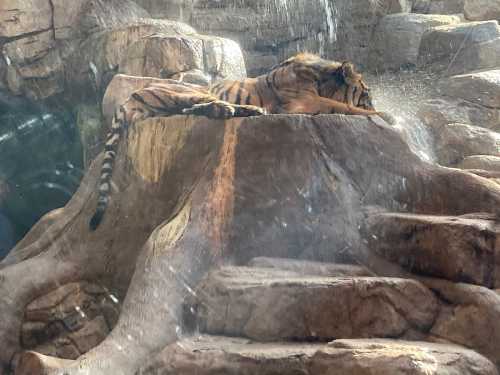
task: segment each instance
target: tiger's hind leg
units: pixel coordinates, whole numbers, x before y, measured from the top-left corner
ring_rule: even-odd
[[[236,105],[224,101],[216,100],[211,102],[196,104],[189,108],[184,109],[182,113],[186,114],[206,116],[210,118],[222,119],[226,119],[234,117],[242,117],[259,116],[265,114],[266,112],[263,108],[250,105]]]

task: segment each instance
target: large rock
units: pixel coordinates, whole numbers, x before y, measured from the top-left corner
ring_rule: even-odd
[[[465,0],[415,0],[412,7],[412,11],[416,13],[433,14],[459,14],[463,13],[464,9],[464,4]]]
[[[500,157],[496,156],[486,155],[471,155],[473,156],[468,156],[464,158],[462,162],[457,165],[457,168],[468,169],[477,169],[496,172],[500,172]]]
[[[495,70],[489,70],[460,75],[451,77],[442,81],[440,85],[440,91],[443,95],[464,100],[491,108],[500,109],[500,69]]]
[[[52,12],[50,0],[3,0],[0,4],[0,39],[19,37],[25,34],[37,33],[48,30],[52,27]]]
[[[177,20],[184,22],[189,22],[190,17],[192,9],[193,3],[192,1],[180,0],[135,0],[136,2],[150,13],[152,17],[159,18]]]
[[[453,166],[458,164],[467,156],[482,154],[496,156],[500,156],[500,133],[494,132],[484,128],[470,125],[454,123],[433,126],[432,129],[434,135],[435,151],[439,163],[446,166]]]
[[[371,42],[370,63],[370,69],[378,71],[390,70],[394,70],[416,66],[418,57],[421,38],[425,31],[429,30],[436,26],[449,25],[459,23],[461,19],[457,16],[413,14],[394,14],[385,16],[380,22],[375,31],[374,37]]]
[[[464,124],[475,125],[496,131],[500,131],[500,110],[479,105],[468,101],[453,99],[452,98],[446,99],[431,99],[423,102],[417,112],[417,115],[428,127],[438,129],[445,125],[453,123],[460,123]]]
[[[285,343],[269,344],[257,343],[242,339],[207,336],[202,336],[196,339],[185,340],[164,350],[139,371],[139,375],[190,375],[194,374],[203,375],[272,375],[276,374],[287,375],[315,375],[319,374],[330,375],[343,375],[347,374],[368,375],[390,374],[397,375],[498,375],[497,370],[491,362],[474,352],[457,346],[392,340],[337,340],[328,345],[306,344],[301,343],[289,344]]]
[[[397,263],[415,273],[438,277],[454,281],[461,281],[481,285],[492,288],[500,286],[500,267],[496,264],[500,254],[498,246],[498,234],[493,218],[472,215],[460,217],[415,215],[415,214],[380,213],[370,215],[366,224],[366,237],[369,243],[369,248],[381,255],[391,262]]]
[[[411,280],[355,277],[351,278],[332,278],[309,276],[301,276],[293,272],[274,269],[242,268],[226,268],[213,272],[199,286],[199,297],[194,305],[198,327],[202,332],[247,337],[260,341],[299,340],[326,340],[335,338],[384,337],[412,338],[429,328],[432,324],[437,312],[437,301],[433,295],[418,283]]]
[[[153,35],[141,38],[127,49],[119,65],[119,72],[125,74],[139,76],[170,78],[181,72],[196,70],[207,73],[213,81],[228,79],[238,80],[247,76],[242,52],[236,42],[228,39],[199,35],[170,35],[157,33]]]
[[[500,0],[465,0],[464,11],[465,17],[469,20],[475,21],[496,20],[500,20]]]
[[[473,22],[444,26],[436,27],[423,34],[419,52],[419,66],[425,68],[430,68],[437,71],[441,71],[447,74],[460,74],[474,70],[499,67],[500,63],[498,57],[500,54],[500,28],[497,21],[486,21],[482,22]]]

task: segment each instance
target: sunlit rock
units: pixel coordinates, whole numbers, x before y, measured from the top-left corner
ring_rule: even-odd
[[[496,131],[500,131],[500,110],[483,106],[467,101],[449,98],[449,99],[444,98],[442,99],[431,99],[422,103],[417,113],[418,117],[427,125],[432,128],[438,129],[442,126],[453,123],[460,123],[464,124],[475,125]]]
[[[229,375],[272,375],[276,374],[289,375],[315,375],[319,374],[332,375],[354,374],[359,375],[376,375],[380,374],[403,375],[409,374],[416,375],[498,375],[495,366],[485,358],[472,351],[453,345],[433,344],[418,342],[373,339],[357,340],[336,340],[329,344],[284,343],[264,344],[243,339],[208,336],[204,336],[193,339],[186,339],[164,350],[139,371],[139,375],[155,375],[160,373],[164,375],[215,375],[223,373]]]
[[[156,33],[150,36],[143,37],[129,47],[125,53],[119,65],[119,71],[124,74],[149,77],[176,78],[179,73],[197,70],[209,74],[212,80],[233,79],[241,79],[247,76],[243,56],[240,48],[235,42],[228,39],[200,35],[196,34],[188,35],[172,35]]]
[[[416,13],[433,14],[459,14],[463,13],[464,9],[464,4],[465,0],[415,0],[413,4],[412,11]]]
[[[465,0],[464,12],[466,19],[473,21],[500,20],[500,0]]]
[[[468,156],[463,159],[463,161],[456,166],[457,168],[468,169],[478,169],[482,170],[500,172],[500,157],[496,156],[486,155],[471,155],[473,156]]]
[[[449,123],[451,124],[437,125],[432,127],[435,144],[435,151],[439,161],[442,165],[451,166],[458,164],[467,156],[482,154],[496,156],[500,156],[500,134],[481,127],[457,123]]]
[[[448,79],[443,80],[440,85],[440,91],[443,95],[464,100],[490,108],[500,109],[500,69],[494,70],[487,70],[479,72],[475,72],[468,74],[453,76]]]
[[[481,285],[492,288],[500,286],[500,268],[496,264],[496,260],[500,255],[500,248],[497,243],[500,233],[496,228],[494,218],[480,215],[452,216],[436,216],[390,213],[378,213],[369,216],[366,225],[366,237],[369,243],[369,248],[381,255],[391,262],[397,263],[414,273],[443,278],[457,282],[466,282]]]
[[[371,48],[369,68],[375,71],[396,70],[403,68],[416,67],[417,61],[421,39],[424,32],[431,29],[436,26],[455,24],[460,22],[460,18],[456,16],[415,14],[394,14],[383,17],[375,30]]]
[[[483,22],[473,22],[437,27],[424,33],[419,50],[419,66],[423,68],[430,68],[434,70],[442,72],[446,75],[459,74],[475,70],[498,67],[499,63],[498,56],[500,56],[500,27],[497,21],[485,21]]]

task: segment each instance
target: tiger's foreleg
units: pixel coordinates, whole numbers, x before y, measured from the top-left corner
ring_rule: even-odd
[[[234,117],[242,117],[259,116],[267,113],[264,108],[248,105],[238,105],[219,100],[216,100],[211,102],[198,104],[194,105],[190,108],[184,109],[183,112],[185,114],[200,115],[218,119],[226,119]]]

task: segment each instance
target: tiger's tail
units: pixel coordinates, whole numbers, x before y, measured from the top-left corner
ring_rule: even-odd
[[[125,111],[123,105],[115,113],[113,118],[111,130],[109,131],[105,145],[104,153],[104,157],[101,169],[101,173],[99,181],[98,200],[96,210],[89,223],[89,226],[92,231],[96,230],[102,221],[110,199],[111,187],[111,179],[116,156],[117,147],[126,125]]]

